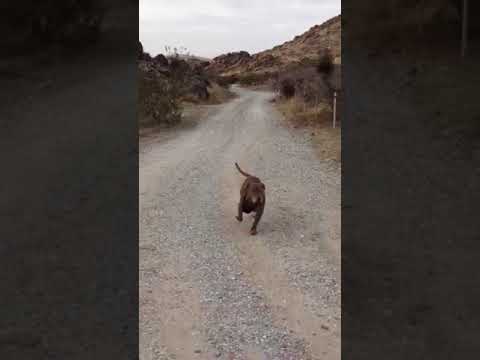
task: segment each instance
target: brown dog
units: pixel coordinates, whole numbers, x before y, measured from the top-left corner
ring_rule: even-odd
[[[241,170],[241,169],[236,162],[235,165],[240,173],[246,177],[240,191],[240,200],[238,206],[238,215],[236,219],[241,222],[243,219],[243,213],[248,213],[255,212],[255,219],[250,231],[250,235],[255,235],[257,232],[256,228],[263,214],[266,199],[265,194],[265,185],[260,180],[260,179]]]

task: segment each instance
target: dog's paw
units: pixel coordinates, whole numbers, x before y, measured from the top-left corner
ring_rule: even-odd
[[[243,218],[239,217],[240,216],[235,216],[236,219],[240,222],[242,222]]]
[[[253,228],[250,232],[250,236],[251,234],[252,236],[257,234],[257,231],[254,229]]]

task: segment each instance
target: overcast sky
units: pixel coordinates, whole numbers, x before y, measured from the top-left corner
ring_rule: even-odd
[[[166,45],[173,47],[184,47],[192,54],[211,58],[227,52],[243,50],[254,53],[279,45],[306,31],[315,24],[320,24],[328,19],[341,13],[341,0],[335,0],[153,0],[140,0],[139,23],[139,36],[145,50],[152,55],[163,53]]]

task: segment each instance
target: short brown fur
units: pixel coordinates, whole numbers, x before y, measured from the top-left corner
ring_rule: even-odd
[[[265,192],[265,186],[258,177],[253,176],[243,171],[236,162],[235,165],[240,173],[246,177],[240,191],[240,200],[238,206],[238,214],[236,218],[240,223],[243,219],[243,213],[247,213],[255,212],[255,218],[249,234],[254,235],[257,233],[257,226],[263,214],[266,199]]]

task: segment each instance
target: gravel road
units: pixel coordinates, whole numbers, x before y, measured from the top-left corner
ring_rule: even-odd
[[[288,130],[281,123],[281,117],[268,100],[274,95],[268,92],[235,88],[238,97],[226,104],[210,106],[197,125],[141,139],[139,164],[140,298],[140,359],[340,359],[340,164],[332,161],[319,161],[306,132]],[[240,186],[243,178],[234,167],[235,160],[248,172],[260,177],[266,185],[267,199],[264,215],[258,226],[258,235],[250,236],[248,232],[253,218],[246,215],[242,224],[235,219]]]

